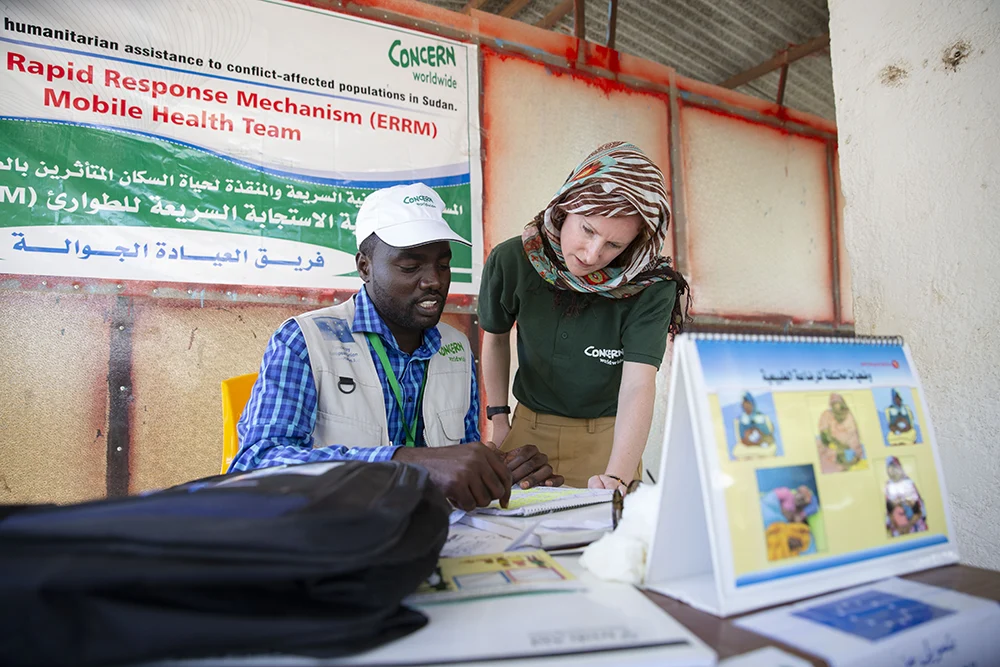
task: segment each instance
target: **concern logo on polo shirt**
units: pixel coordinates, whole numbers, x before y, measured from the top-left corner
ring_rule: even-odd
[[[463,346],[460,342],[453,342],[441,347],[439,351],[440,355],[445,357],[454,362],[464,362],[466,359]]]
[[[604,348],[597,348],[594,346],[588,346],[584,351],[585,355],[595,359],[605,364],[613,366],[621,364],[623,360],[624,349]]]

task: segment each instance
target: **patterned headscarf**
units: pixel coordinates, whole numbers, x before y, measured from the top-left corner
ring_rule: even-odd
[[[526,254],[538,274],[557,289],[594,294],[609,298],[629,298],[658,281],[673,280],[677,285],[677,294],[669,328],[671,333],[680,332],[685,319],[684,296],[690,300],[687,281],[670,266],[670,259],[661,255],[670,217],[663,175],[659,168],[636,146],[622,141],[602,145],[576,167],[546,207],[523,231],[522,240]],[[611,265],[581,278],[569,272],[561,249],[560,234],[566,215],[572,213],[614,218],[639,214],[645,226],[638,238]]]

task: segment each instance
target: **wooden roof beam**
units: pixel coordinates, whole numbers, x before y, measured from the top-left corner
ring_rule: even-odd
[[[800,45],[791,46],[779,52],[776,56],[726,80],[719,84],[722,87],[732,89],[754,80],[766,74],[814,53],[828,48],[830,43],[829,34],[827,33],[812,39]]]
[[[464,13],[468,13],[472,10],[477,9],[483,4],[484,4],[485,0],[469,0],[461,10]]]
[[[511,0],[502,8],[498,14],[499,16],[507,18],[512,18],[529,4],[532,0]]]
[[[562,0],[544,17],[535,26],[545,29],[550,29],[557,24],[568,14],[573,10],[574,6],[575,0]]]

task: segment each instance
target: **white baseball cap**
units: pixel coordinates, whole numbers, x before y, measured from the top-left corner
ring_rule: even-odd
[[[355,226],[355,234],[358,245],[372,234],[376,234],[384,243],[397,248],[408,248],[438,241],[451,241],[471,246],[470,242],[454,232],[443,218],[444,202],[434,190],[422,183],[405,184],[374,191],[366,197],[357,215]]]

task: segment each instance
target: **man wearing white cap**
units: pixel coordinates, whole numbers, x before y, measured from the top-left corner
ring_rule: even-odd
[[[532,445],[502,455],[479,442],[479,399],[475,363],[467,337],[452,327],[439,323],[450,284],[451,241],[472,245],[449,228],[442,216],[444,202],[428,186],[418,183],[378,190],[367,197],[356,218],[357,268],[364,285],[354,298],[342,304],[306,313],[286,321],[270,340],[250,399],[238,424],[241,447],[229,470],[238,471],[284,464],[328,460],[404,461],[424,466],[449,498],[463,510],[484,505],[497,498],[506,503],[512,480],[525,487],[539,483],[560,484],[544,456]]]

